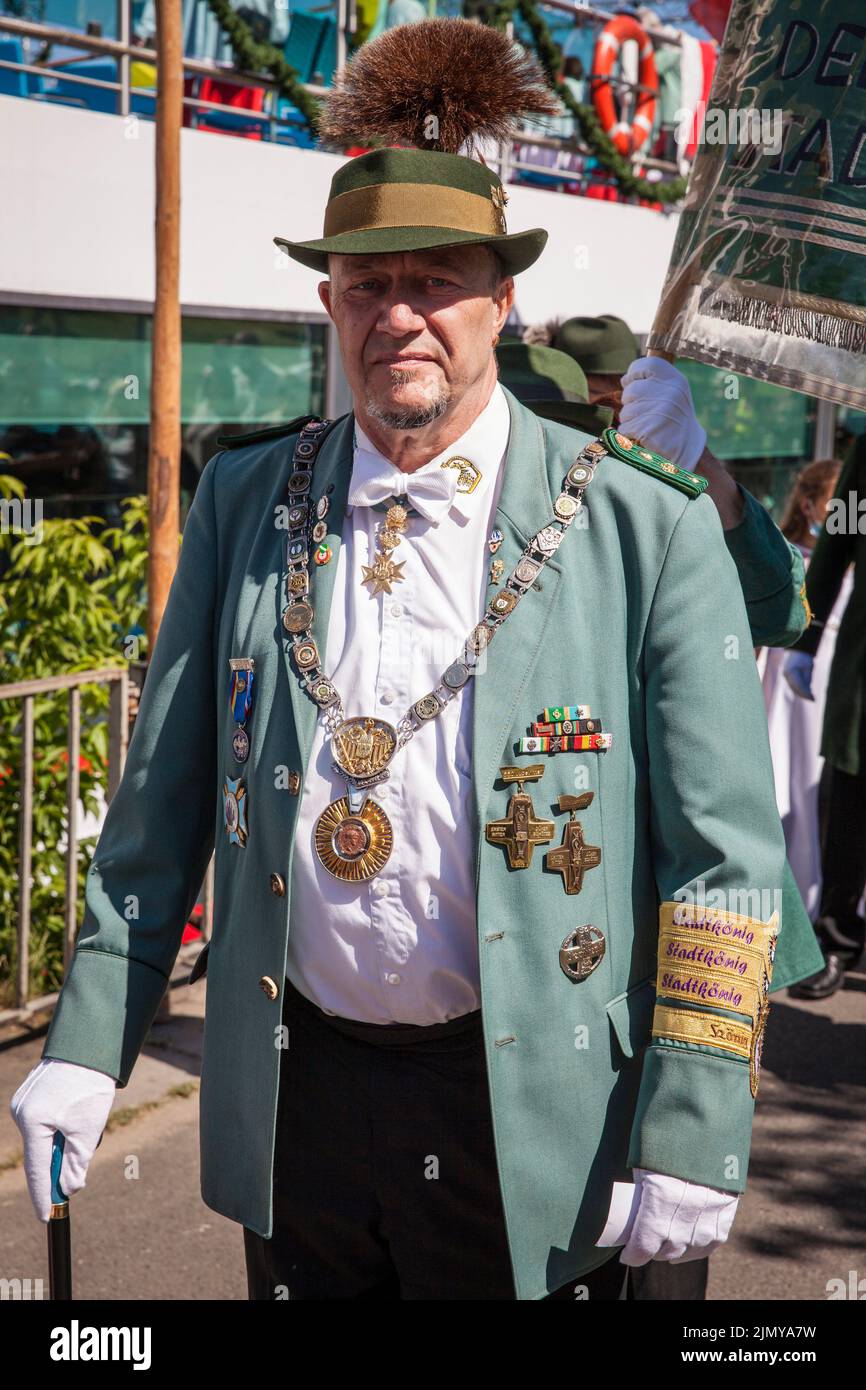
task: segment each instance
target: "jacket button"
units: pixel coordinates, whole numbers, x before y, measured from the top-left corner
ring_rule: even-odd
[[[275,872],[270,874],[270,889],[272,893],[278,896],[285,896],[286,887],[284,878],[278,873]]]
[[[291,795],[298,795],[300,787],[300,773],[296,771],[290,771],[288,779],[288,789]]]
[[[275,1000],[279,993],[279,989],[276,983],[271,977],[264,976],[260,979],[259,984],[270,1000]]]

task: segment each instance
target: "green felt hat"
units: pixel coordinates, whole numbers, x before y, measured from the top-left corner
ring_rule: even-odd
[[[327,275],[329,254],[363,254],[411,251],[458,245],[491,245],[499,253],[507,274],[515,274],[527,268],[542,254],[548,233],[540,228],[508,234],[504,210],[508,198],[496,173],[475,159],[437,150],[389,148],[374,150],[348,161],[337,170],[332,179],[321,238],[297,243],[277,236],[273,242],[300,263]]]
[[[561,324],[554,335],[553,346],[574,358],[586,374],[611,374],[622,375],[640,354],[637,340],[625,321],[615,315],[603,315],[599,317],[581,316],[570,318]]]
[[[564,352],[540,344],[503,343],[496,350],[500,381],[524,404],[537,415],[595,434],[612,425],[613,411],[608,407],[590,405],[587,381],[584,372],[575,360]]]

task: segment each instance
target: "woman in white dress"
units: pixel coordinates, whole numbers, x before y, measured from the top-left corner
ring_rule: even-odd
[[[812,685],[814,702],[797,696],[784,677],[782,669],[787,652],[781,648],[763,649],[758,658],[767,712],[778,809],[783,824],[789,861],[810,918],[814,921],[819,911],[821,892],[821,865],[818,799],[823,760],[819,753],[827,684],[840,619],[849,597],[851,577],[848,573],[828,623],[815,661]],[[823,525],[841,466],[840,460],[831,459],[809,463],[797,473],[779,528],[801,550],[806,567],[817,536]]]

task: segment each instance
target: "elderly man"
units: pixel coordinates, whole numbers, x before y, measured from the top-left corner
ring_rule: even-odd
[[[295,260],[326,275],[318,292],[336,327],[354,410],[335,422],[301,421],[224,450],[207,463],[196,495],[128,757],[87,881],[87,914],[39,1066],[12,1103],[26,1137],[31,1193],[45,1215],[50,1129],[68,1134],[62,1186],[79,1188],[117,1086],[125,1087],[171,972],[185,919],[216,837],[216,921],[206,956],[208,995],[201,1091],[202,1194],[208,1206],[243,1225],[250,1298],[621,1299],[629,1265],[702,1257],[726,1238],[745,1180],[785,861],[764,716],[742,593],[703,481],[609,429],[600,438],[535,416],[498,382],[494,349],[514,298],[514,277],[542,254],[544,231],[507,233],[499,178],[456,147],[379,149],[341,166],[334,176],[321,239],[280,243]],[[507,39],[459,20],[387,33],[352,64],[371,85],[400,70],[401,49],[428,29],[427,74],[464,72],[472,90],[494,70],[514,90]],[[633,1178],[637,1191],[630,1221],[599,1248],[615,1180]]]

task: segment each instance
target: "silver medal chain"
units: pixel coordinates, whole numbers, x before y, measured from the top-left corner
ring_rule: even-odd
[[[547,561],[555,555],[568,528],[583,505],[583,497],[601,457],[609,452],[598,439],[587,444],[567,471],[560,492],[554,502],[554,517],[529,540],[504,585],[493,595],[480,622],[472,629],[455,659],[444,669],[435,688],[410,705],[394,727],[397,735],[394,753],[407,744],[421,726],[442,713],[475,673],[481,656],[526,592],[532,588]],[[309,553],[313,516],[309,500],[316,456],[330,421],[314,421],[303,427],[294,449],[288,491],[291,502],[286,548],[285,592],[287,601],[282,617],[302,686],[319,707],[328,737],[332,737],[346,718],[340,693],[321,669],[321,659],[312,632],[315,611],[309,597]]]

